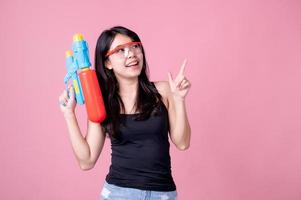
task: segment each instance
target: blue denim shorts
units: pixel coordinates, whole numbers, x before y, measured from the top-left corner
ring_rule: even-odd
[[[177,191],[172,191],[164,192],[158,191],[142,190],[133,188],[121,187],[111,184],[110,184],[105,181],[102,190],[100,194],[100,200],[176,200],[177,198]]]

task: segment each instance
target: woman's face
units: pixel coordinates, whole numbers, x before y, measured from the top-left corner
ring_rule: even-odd
[[[113,70],[114,73],[117,78],[134,78],[138,77],[141,72],[143,64],[143,55],[140,44],[132,43],[132,39],[129,37],[121,34],[117,34],[114,39],[108,52],[110,54],[107,59],[106,62],[106,67],[109,69]]]

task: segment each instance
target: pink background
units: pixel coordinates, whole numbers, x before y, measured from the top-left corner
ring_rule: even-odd
[[[297,0],[228,0],[144,1],[139,0],[117,1],[77,1],[1,0],[0,5],[0,50],[1,72],[0,84],[1,88],[0,167],[0,199],[11,200],[23,199],[34,200],[60,199],[65,200],[97,199],[110,164],[110,142],[107,140],[103,151],[94,169],[87,171],[80,171],[73,154],[64,118],[58,107],[58,97],[64,88],[63,81],[66,71],[64,53],[71,45],[72,35],[77,32],[83,33],[90,46],[91,61],[93,62],[96,41],[102,30],[117,25],[122,25],[130,28],[137,32],[145,46],[151,74],[151,80],[167,80],[167,72],[171,71],[175,77],[185,56],[188,60],[186,75],[193,84],[186,100],[188,113],[192,129],[191,148],[184,152],[171,148],[173,174],[178,188],[179,200],[198,200],[301,200],[301,94],[300,66],[301,40],[301,3]],[[76,112],[83,135],[86,131],[86,115],[84,107],[78,106]]]

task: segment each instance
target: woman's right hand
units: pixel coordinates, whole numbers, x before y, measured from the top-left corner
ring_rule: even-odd
[[[75,111],[76,103],[74,95],[74,89],[72,85],[68,87],[69,93],[69,99],[67,93],[67,92],[65,89],[59,97],[60,110],[64,113],[64,116],[73,115],[74,115]]]

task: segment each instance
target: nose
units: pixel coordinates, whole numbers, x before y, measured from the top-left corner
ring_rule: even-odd
[[[130,48],[128,48],[127,51],[127,56],[126,57],[130,58],[134,56],[134,51]]]

